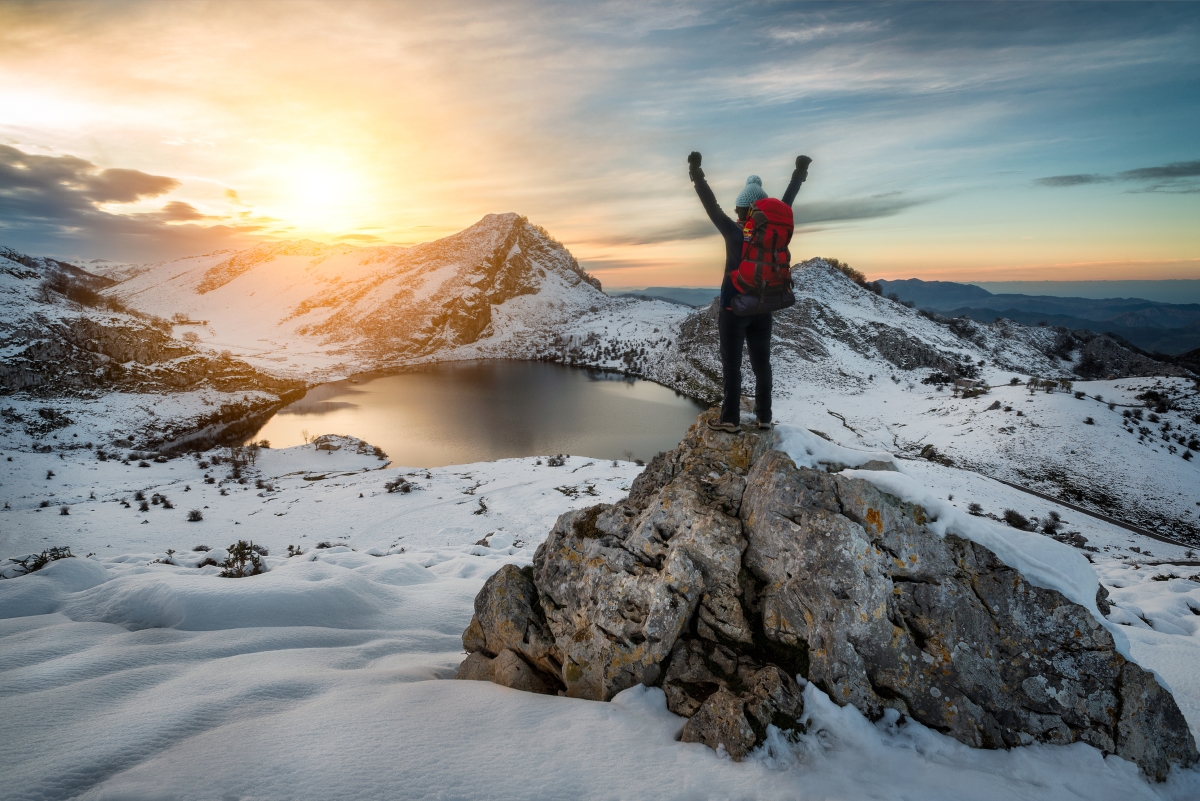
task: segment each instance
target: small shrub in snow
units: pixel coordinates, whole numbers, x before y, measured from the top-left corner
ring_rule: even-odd
[[[1083,399],[1086,395],[1086,393],[1082,391],[1077,391],[1073,393],[1075,399]]]
[[[1094,419],[1093,418],[1089,416],[1084,419],[1084,424],[1090,425],[1094,425],[1095,423]]]
[[[634,461],[637,466],[641,467],[645,466],[645,464],[644,460],[640,459],[635,459]]]
[[[197,568],[202,568],[208,566],[214,566],[218,567],[222,566],[211,557],[207,557],[197,564]]]
[[[556,467],[565,465],[565,455],[559,454],[554,456],[548,457],[546,462],[547,466]]]
[[[388,493],[397,492],[408,493],[415,489],[415,485],[409,482],[403,477],[398,477],[385,483],[385,488]]]
[[[69,506],[64,504],[65,505],[60,506],[60,515],[65,516],[70,514]]]
[[[334,547],[334,544],[328,541],[322,541],[315,545],[315,549],[328,549]]]
[[[1160,417],[1154,413],[1150,413],[1147,418],[1150,423],[1156,423],[1160,422]]]
[[[50,501],[48,500],[42,500],[39,505],[39,508],[48,508],[50,505]]]
[[[139,490],[134,493],[134,499],[140,501],[145,500],[145,496],[144,492]]]
[[[1017,386],[1022,383],[1020,378],[1014,375],[1009,382],[1010,386]]]
[[[1191,450],[1185,450],[1181,457],[1186,461],[1191,461],[1193,458],[1193,454]]]
[[[1030,524],[1029,520],[1018,512],[1012,509],[1006,509],[1003,514],[1003,518],[1006,523],[1012,527],[1022,530],[1028,530]]]
[[[144,500],[139,503],[139,512],[148,512],[150,507],[147,501]]]
[[[968,510],[969,514],[976,516],[980,516],[984,513],[982,507],[978,502],[973,502],[968,505]]]
[[[15,558],[11,560],[15,565],[12,569],[13,575],[7,576],[0,574],[0,578],[5,577],[14,577],[38,571],[51,562],[66,558],[75,558],[68,547],[54,547],[43,551],[39,554],[27,556],[23,558]]]
[[[1110,401],[1107,405],[1109,410],[1115,410],[1116,404]]]
[[[227,559],[221,564],[222,570],[219,576],[230,578],[242,578],[260,574],[267,571],[262,562],[259,549],[250,542],[239,540],[238,542],[229,546]]]
[[[204,483],[209,484],[211,484],[210,485],[215,483],[215,478],[211,476],[205,476],[204,479]]]
[[[287,554],[289,558],[296,556],[304,555],[300,547],[288,544],[287,549]]]
[[[206,545],[198,545],[193,548],[193,552],[207,552],[211,551],[211,547]]]
[[[138,462],[138,467],[146,468],[150,467],[150,463],[144,460],[142,460]]]
[[[203,516],[202,512],[198,509],[191,509],[187,514],[187,522],[198,522],[203,520]]]
[[[46,476],[47,480],[52,478],[56,475],[52,470],[48,470]]]

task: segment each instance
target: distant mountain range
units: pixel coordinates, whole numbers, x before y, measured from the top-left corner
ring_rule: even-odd
[[[885,295],[895,294],[903,301],[913,303],[918,308],[937,312],[950,317],[966,316],[979,322],[990,322],[1000,317],[1031,326],[1047,325],[1115,334],[1145,351],[1162,353],[1174,356],[1200,347],[1200,304],[1171,304],[1136,298],[1118,298],[1100,299],[1017,294],[995,294],[975,285],[952,282],[907,279],[892,281],[880,280]]]

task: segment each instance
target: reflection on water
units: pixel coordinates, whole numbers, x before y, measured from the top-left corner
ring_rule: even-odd
[[[432,365],[419,371],[374,379],[357,384],[346,381],[320,385],[267,421],[251,439],[268,439],[275,448],[302,444],[304,430],[312,436],[328,433],[354,435],[382,448],[396,465],[428,467],[522,456],[568,453],[608,459],[625,458],[626,451],[643,460],[676,445],[703,406],[654,383],[545,363],[491,361]]]

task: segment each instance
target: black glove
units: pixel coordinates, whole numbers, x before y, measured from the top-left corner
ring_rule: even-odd
[[[808,179],[808,168],[813,160],[809,156],[801,155],[796,158],[796,169],[792,178],[798,178],[802,182]]]
[[[689,176],[693,182],[704,178],[704,174],[700,166],[702,157],[699,152],[693,151],[688,155],[689,171]]]

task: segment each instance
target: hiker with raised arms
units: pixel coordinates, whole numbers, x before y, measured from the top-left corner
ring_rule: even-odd
[[[743,346],[748,346],[751,366],[756,378],[755,411],[757,426],[764,429],[772,427],[770,347],[772,328],[772,312],[794,305],[788,248],[794,228],[791,206],[801,185],[806,179],[811,157],[797,156],[791,180],[781,200],[769,199],[758,176],[751,174],[735,202],[737,223],[720,208],[701,168],[701,153],[693,152],[688,156],[689,174],[705,210],[726,242],[726,262],[720,291],[718,324],[723,383],[723,401],[719,421],[708,423],[711,429],[733,433],[740,432],[741,367]]]

